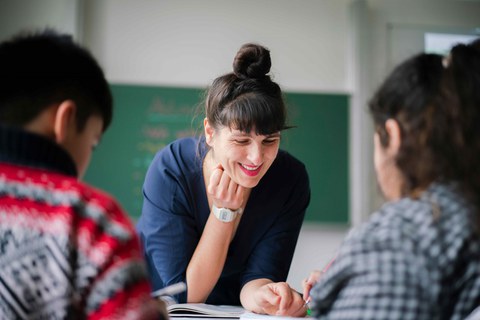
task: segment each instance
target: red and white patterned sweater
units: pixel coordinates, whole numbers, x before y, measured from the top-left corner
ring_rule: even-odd
[[[73,165],[67,154],[57,146],[41,137],[1,128],[0,133],[0,319],[159,319],[157,305],[150,297],[151,289],[138,239],[131,221],[112,197],[77,180],[71,169]],[[35,142],[30,151],[20,150],[19,141]],[[46,151],[55,161],[47,160],[41,155]],[[59,156],[52,157],[52,152]]]

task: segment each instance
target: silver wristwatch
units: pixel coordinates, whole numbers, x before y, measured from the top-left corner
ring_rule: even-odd
[[[212,211],[216,218],[223,222],[230,222],[232,221],[238,216],[242,213],[242,208],[236,209],[238,210],[233,210],[226,208],[219,208],[214,205],[212,205]]]

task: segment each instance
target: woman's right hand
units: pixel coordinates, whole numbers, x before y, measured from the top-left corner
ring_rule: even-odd
[[[310,291],[313,286],[317,283],[321,276],[323,272],[319,270],[315,270],[310,273],[309,277],[305,279],[302,281],[303,295],[303,300],[308,301],[310,297]]]
[[[244,199],[245,188],[239,185],[232,180],[228,174],[224,171],[222,166],[218,165],[211,173],[210,180],[207,188],[207,192],[212,196],[213,204],[219,208],[228,208],[234,210],[242,207]]]

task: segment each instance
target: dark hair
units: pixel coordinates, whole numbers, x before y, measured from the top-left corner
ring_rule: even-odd
[[[205,113],[210,124],[215,128],[226,126],[249,133],[253,129],[258,134],[266,135],[286,129],[286,109],[281,90],[278,84],[272,81],[268,74],[271,66],[270,52],[262,46],[250,43],[242,46],[236,55],[233,64],[233,72],[216,78],[208,90],[205,105]]]
[[[432,181],[457,181],[472,198],[478,207],[478,196],[480,192],[480,174],[476,173],[480,164],[480,81],[480,62],[479,41],[470,45],[456,45],[448,58],[433,54],[419,54],[399,65],[386,79],[372,98],[369,105],[380,141],[383,146],[388,145],[388,136],[385,130],[385,120],[394,118],[400,126],[402,142],[396,160],[396,164],[405,177],[404,195],[414,195],[415,191],[425,189]]]
[[[467,45],[460,44],[453,47],[448,58],[446,70],[446,86],[452,88],[454,101],[449,111],[453,118],[452,125],[448,129],[454,137],[456,161],[455,165],[458,172],[458,178],[461,182],[465,190],[480,208],[480,172],[478,169],[480,166],[480,37],[477,40]]]
[[[102,70],[96,61],[87,50],[74,43],[71,36],[64,34],[60,34],[50,29],[44,31],[20,34],[7,41],[0,44],[0,123],[15,126],[23,126],[36,117],[44,110],[53,104],[69,99],[73,100],[77,105],[76,114],[78,131],[82,131],[88,118],[94,114],[101,116],[103,120],[103,131],[109,126],[112,118],[112,99],[111,92]]]

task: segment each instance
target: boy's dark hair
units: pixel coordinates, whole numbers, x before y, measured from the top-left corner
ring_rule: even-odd
[[[0,124],[15,126],[22,126],[28,123],[53,104],[62,102],[69,99],[74,101],[77,106],[76,112],[77,126],[78,131],[82,131],[88,118],[93,115],[99,115],[103,120],[103,131],[107,128],[112,120],[113,104],[110,89],[101,68],[89,52],[74,42],[70,35],[60,34],[52,30],[48,29],[40,32],[19,34],[11,39],[0,44]]]

